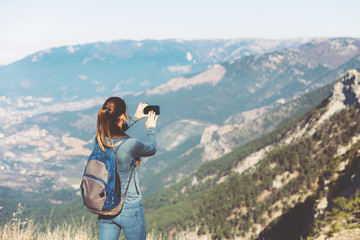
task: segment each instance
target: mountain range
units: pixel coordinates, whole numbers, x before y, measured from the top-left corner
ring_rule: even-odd
[[[360,43],[359,39],[338,38],[334,39],[316,39],[302,45],[261,54],[228,59],[225,54],[222,61],[203,64],[204,69],[184,75],[175,74],[149,88],[135,87],[124,96],[131,114],[139,101],[161,105],[161,110],[157,130],[159,147],[157,155],[145,160],[140,169],[142,190],[149,229],[160,232],[170,238],[183,231],[193,234],[193,238],[207,237],[214,239],[297,239],[308,236],[315,237],[334,234],[339,229],[347,229],[338,217],[346,214],[347,225],[356,229],[357,207],[360,196],[356,190],[359,184],[358,151],[359,147],[358,84],[360,78],[357,70],[360,65]],[[32,68],[33,64],[45,64],[46,55],[38,53],[19,62],[0,68],[1,77],[15,75],[14,79],[8,87],[3,80],[1,89],[7,92],[1,98],[0,163],[1,185],[9,188],[1,188],[0,206],[8,207],[21,195],[30,196],[35,202],[28,203],[39,213],[51,209],[51,204],[60,204],[55,215],[57,219],[78,218],[85,214],[76,191],[64,190],[72,186],[77,189],[87,157],[91,151],[97,112],[105,96],[93,95],[94,90],[78,91],[82,94],[91,94],[91,98],[83,100],[73,92],[69,95],[45,85],[21,88],[14,69],[27,61],[29,72],[41,74],[42,68]],[[144,121],[136,124],[129,131],[130,135],[144,138]],[[52,95],[33,95],[32,91],[45,92],[46,86]],[[10,208],[0,212],[4,218],[10,214]],[[75,53],[70,46],[62,49]],[[350,211],[344,213],[344,206]]]
[[[231,151],[238,145],[253,139],[274,128],[286,118],[290,119],[296,115],[296,111],[290,114],[292,107],[287,108],[282,104],[298,99],[305,94],[334,82],[348,69],[360,66],[360,41],[356,39],[329,39],[321,42],[315,41],[296,48],[286,49],[260,55],[246,57],[214,66],[213,68],[189,78],[188,81],[178,81],[192,83],[175,90],[163,90],[172,89],[175,82],[170,81],[156,88],[125,97],[131,104],[139,101],[160,104],[162,108],[162,116],[159,122],[166,129],[160,129],[159,135],[166,137],[164,148],[150,161],[144,164],[144,168],[149,175],[144,186],[148,185],[161,187],[180,180],[185,172],[189,173],[202,163],[215,159]],[[272,114],[278,116],[277,122],[268,115],[269,121],[264,122],[264,118],[273,111],[278,111],[279,106],[283,106],[283,112]],[[167,167],[162,169],[161,178],[156,177],[159,167],[159,162]],[[207,77],[207,73],[218,77],[218,79]],[[304,105],[303,113],[309,109]],[[264,117],[261,123],[259,117]],[[181,171],[178,170],[181,165]]]
[[[331,86],[324,89],[308,98],[300,99],[304,94],[333,82],[348,69],[359,65],[360,58],[359,51],[359,39],[340,38],[315,40],[295,48],[284,49],[259,55],[244,56],[239,59],[215,64],[205,71],[176,77],[156,87],[124,96],[130,112],[135,110],[137,103],[141,101],[161,105],[161,114],[157,127],[159,146],[158,154],[149,160],[145,159],[141,169],[142,173],[143,190],[146,195],[180,180],[196,170],[199,165],[230,152],[238,146],[276,128],[282,122],[300,115],[319,103],[329,93]],[[58,101],[45,96],[20,98],[15,101],[10,97],[4,96],[1,118],[3,123],[0,137],[2,158],[0,164],[3,174],[3,185],[14,187],[24,187],[28,190],[53,188],[58,189],[71,186],[77,187],[84,163],[91,149],[95,129],[96,113],[102,100],[98,97],[87,100]],[[140,122],[128,131],[130,135],[144,138],[144,124]],[[34,56],[21,60],[27,61]],[[40,60],[33,63],[40,64]]]
[[[141,41],[123,40],[52,48],[37,52],[11,64],[0,67],[0,96],[14,97],[27,96],[50,98],[54,100],[61,100],[88,99],[95,96],[112,95],[122,95],[155,87],[166,82],[171,78],[203,71],[212,65],[250,55],[260,54],[280,49],[299,46],[310,39],[277,40],[249,39],[217,40],[200,40],[188,41],[172,39],[168,40],[145,40]]]

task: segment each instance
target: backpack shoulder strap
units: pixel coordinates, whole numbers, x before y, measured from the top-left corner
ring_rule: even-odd
[[[128,139],[132,137],[125,136],[127,137],[122,137],[121,140],[122,141],[120,141],[115,144],[113,144],[113,147],[115,147],[119,146],[120,148],[120,145]]]
[[[117,154],[117,148],[116,150],[115,146],[119,146],[118,149],[120,148],[121,144],[131,137],[124,137],[123,140],[120,141],[114,145],[111,139],[110,137],[110,139],[113,149],[114,149],[116,158],[119,163],[119,160]],[[122,201],[124,201],[127,193],[128,191],[129,186],[132,176],[133,173],[136,167],[136,164],[134,164],[132,168],[131,172],[127,186],[127,187],[123,196],[122,197]],[[139,192],[136,185],[135,176],[134,177],[134,181],[136,190],[138,195],[139,195]],[[121,192],[121,185],[120,187],[120,194]],[[116,174],[118,174],[117,171],[116,169]]]
[[[121,194],[121,188],[120,177],[117,170],[117,164],[119,161],[117,153],[117,149],[115,147],[115,145],[114,145],[112,140],[110,136],[109,138],[110,138],[111,145],[114,150],[115,154],[115,174],[117,179],[116,188],[119,194]],[[116,142],[116,146],[119,146],[120,149],[121,144],[126,141],[129,137],[124,137],[122,140],[117,143]],[[126,196],[126,193],[125,194]]]

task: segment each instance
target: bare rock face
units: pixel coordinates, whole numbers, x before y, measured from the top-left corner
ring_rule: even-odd
[[[342,102],[346,105],[351,105],[355,103],[360,104],[359,100],[360,96],[360,87],[359,83],[360,79],[360,74],[357,70],[353,69],[352,69],[347,72],[347,73],[340,81],[340,82],[336,84],[342,84],[342,90],[344,97],[344,101]]]
[[[203,147],[202,160],[205,161],[213,160],[222,156],[232,151],[236,145],[233,140],[233,136],[237,129],[237,125],[228,125],[220,126],[216,125],[212,125],[204,129],[201,139],[200,144]]]
[[[334,113],[348,106],[355,104],[360,104],[359,100],[360,96],[360,87],[359,82],[360,78],[360,74],[356,69],[351,69],[347,71],[345,76],[340,79],[334,86],[333,92],[329,103],[328,112]]]

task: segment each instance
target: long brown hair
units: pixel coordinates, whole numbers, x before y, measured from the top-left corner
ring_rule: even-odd
[[[109,97],[105,102],[98,112],[97,121],[97,131],[96,136],[97,142],[102,151],[106,151],[105,150],[104,146],[108,148],[113,147],[107,143],[106,138],[107,136],[110,140],[112,145],[112,136],[127,136],[123,130],[122,126],[125,122],[119,124],[121,120],[121,115],[126,114],[126,105],[124,100],[118,97]]]

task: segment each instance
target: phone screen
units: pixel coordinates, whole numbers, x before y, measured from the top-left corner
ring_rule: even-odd
[[[150,110],[151,111],[154,111],[156,115],[159,115],[160,113],[160,107],[157,105],[150,105],[144,108],[144,114],[148,114]]]

